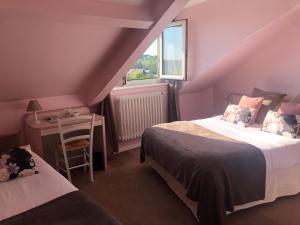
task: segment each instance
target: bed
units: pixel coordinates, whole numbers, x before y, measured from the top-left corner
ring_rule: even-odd
[[[187,122],[183,121],[159,125],[145,130],[142,140],[141,155],[141,161],[149,163],[165,180],[170,187],[192,211],[202,225],[226,225],[226,214],[265,203],[271,202],[282,196],[294,195],[300,192],[300,139],[293,139],[264,132],[260,130],[260,125],[254,124],[246,128],[221,120],[220,116]]]
[[[25,146],[26,150],[30,151],[36,163],[39,173],[34,175],[15,179],[7,182],[0,183],[0,200],[1,204],[0,217],[0,225],[18,225],[22,224],[41,225],[80,225],[84,224],[95,225],[121,225],[118,221],[93,200],[74,186],[36,154],[30,150],[30,146]]]

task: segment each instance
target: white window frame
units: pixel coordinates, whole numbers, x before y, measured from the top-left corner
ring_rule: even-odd
[[[182,26],[183,30],[183,44],[182,63],[183,72],[182,76],[166,74],[162,74],[162,65],[163,67],[162,59],[163,53],[162,48],[163,43],[162,41],[163,35],[163,31],[162,34],[157,38],[158,64],[158,77],[153,79],[136,80],[132,80],[128,81],[127,78],[127,74],[126,77],[126,82],[125,86],[137,86],[151,84],[155,84],[160,83],[161,78],[162,79],[173,80],[179,80],[186,81],[187,79],[187,20],[185,19],[186,20],[175,21],[169,24],[167,28],[175,26]]]
[[[177,80],[187,80],[187,20],[179,20],[181,21],[176,21],[171,23],[166,29],[170,27],[178,26],[182,26],[183,32],[182,32],[184,36],[183,36],[182,40],[183,40],[182,62],[183,73],[181,76],[169,74],[164,74],[162,73],[163,69],[163,44],[163,33],[160,35],[158,43],[159,45],[159,71],[158,69],[160,79]]]

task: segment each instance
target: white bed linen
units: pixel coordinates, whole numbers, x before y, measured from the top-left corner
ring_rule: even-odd
[[[300,164],[300,139],[294,139],[261,131],[261,125],[256,124],[246,128],[220,119],[222,117],[219,116],[206,119],[191,121],[194,123],[202,126],[210,130],[228,137],[237,140],[245,142],[257,147],[262,151],[265,157],[267,169],[268,171],[272,170],[288,168]]]
[[[300,139],[293,139],[261,131],[261,125],[256,124],[250,127],[245,128],[229,122],[221,120],[219,115],[218,117],[192,121],[194,123],[202,126],[210,130],[236,140],[243,141],[259,148],[265,156],[267,170],[266,173],[266,192],[264,200],[257,201],[238,206],[235,206],[235,210],[245,209],[257,205],[272,202],[280,197],[294,195],[300,192]]]
[[[266,192],[265,199],[258,201],[251,202],[246,204],[240,205],[234,207],[235,211],[252,207],[258,205],[272,202],[280,197],[294,195],[300,192],[300,139],[293,139],[277,135],[264,132],[260,130],[261,125],[256,124],[250,127],[245,128],[220,119],[221,116],[211,118],[191,121],[194,123],[202,126],[210,130],[236,140],[240,140],[258,147],[263,153],[265,157],[267,169],[266,174]],[[197,202],[190,201],[186,196],[186,189],[171,175],[154,161],[150,158],[146,160],[149,161],[151,165],[161,176],[178,197],[188,206],[196,217],[197,219]]]
[[[251,127],[245,128],[236,125],[222,120],[220,116],[216,117],[192,121],[194,123],[202,126],[208,129],[221,134],[225,136],[251,144],[261,149],[266,159],[267,168],[266,179],[266,194],[264,200],[256,201],[234,207],[235,211],[252,207],[258,205],[272,202],[279,197],[294,195],[300,192],[300,164],[299,160],[300,144],[300,139],[292,139],[260,131],[261,125],[256,124]],[[197,219],[197,202],[190,201],[186,196],[186,190],[176,179],[149,157],[147,157],[147,160],[150,164],[162,177],[173,191],[191,210]]]
[[[0,216],[0,221],[16,215],[36,207],[71,192],[78,190],[72,184],[37,155],[33,151],[32,153],[33,157],[36,163],[37,168],[39,173],[34,175],[20,178],[6,182],[0,183],[0,201],[1,205]],[[27,149],[30,150],[30,146],[26,146]]]

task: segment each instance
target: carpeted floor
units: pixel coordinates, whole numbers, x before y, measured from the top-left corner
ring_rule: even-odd
[[[131,150],[117,155],[113,160],[109,162],[109,168],[107,172],[99,171],[95,172],[95,181],[92,185],[89,181],[88,173],[84,173],[80,171],[75,172],[72,177],[75,185],[80,189],[87,193],[95,199],[125,225],[199,225],[191,212],[169,188],[156,172],[151,167],[139,163],[139,154],[138,150]],[[300,195],[291,197],[283,198],[271,204],[264,205],[245,210],[229,215],[228,225],[300,225]]]

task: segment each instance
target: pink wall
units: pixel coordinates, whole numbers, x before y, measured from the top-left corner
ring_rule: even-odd
[[[121,31],[121,29],[112,27],[101,26],[92,26],[79,24],[59,23],[54,23],[36,20],[37,21],[17,20],[6,20],[0,24],[1,37],[0,44],[1,53],[0,60],[0,101],[10,101],[35,97],[47,97],[81,93],[83,88],[87,88],[87,79],[94,69],[103,58]]]
[[[213,88],[209,88],[200,92],[194,93],[192,93],[180,94],[179,100],[181,120],[191,120],[210,117],[213,113],[214,108],[212,99],[214,99],[213,94]]]
[[[230,72],[233,67],[237,66],[253,54],[262,45],[264,45],[272,34],[258,36],[259,31],[276,20],[298,4],[300,0],[263,0],[242,1],[236,0],[210,0],[184,10],[176,19],[188,19],[188,82],[186,82],[181,90],[181,110],[184,119],[192,119],[214,114],[212,103],[212,91],[205,90]],[[201,105],[195,105],[195,100]]]
[[[26,108],[29,100],[17,100],[19,101],[0,102],[0,136],[3,136],[19,132],[22,130],[23,124],[23,119],[26,114]],[[71,107],[80,106],[84,105],[82,100],[79,96],[75,95],[66,95],[64,96],[59,96],[43,98],[38,99],[44,111],[45,110],[51,110]]]
[[[257,0],[248,1],[232,0],[210,0],[205,2],[184,10],[176,19],[188,19],[188,59],[189,65],[188,72],[190,84],[197,82],[200,87],[210,77],[205,77],[202,73],[212,67],[222,59],[230,54],[234,49],[239,48],[242,43],[256,32],[281,16],[300,2],[299,0],[263,0],[265,1]]]
[[[300,28],[300,8],[286,20],[286,24],[274,38],[270,41],[244,62],[236,67],[223,79],[218,82],[214,87],[215,107],[215,112],[222,112],[224,108],[223,97],[227,95],[231,92],[250,93],[253,87],[258,87],[267,90],[280,92],[288,94],[288,98],[292,98],[300,93],[300,69],[299,65],[300,53]]]
[[[86,96],[89,90],[97,96],[100,92],[105,96],[137,57],[163,28],[184,5],[184,0],[176,0],[170,9],[162,9],[160,1],[156,0],[153,6],[155,22],[159,22],[151,35],[144,35],[149,31],[134,29],[126,29],[96,24],[77,23],[70,21],[54,21],[42,20],[34,15],[24,20],[19,14],[9,14],[3,10],[1,15],[5,20],[0,24],[1,36],[0,47],[1,51],[0,70],[1,77],[0,88],[0,135],[8,134],[20,130],[27,100],[18,100],[39,97],[45,109],[54,109],[87,104],[87,100],[78,96]],[[188,33],[188,82],[183,87],[180,98],[180,102],[182,118],[187,120],[209,116],[214,113],[212,99],[216,99],[216,105],[231,90],[249,92],[253,86],[269,89],[288,90],[289,94],[294,95],[298,92],[297,85],[299,70],[297,66],[300,48],[297,44],[299,39],[299,21],[297,17],[290,20],[282,34],[260,47],[256,49],[256,45],[252,45],[254,52],[245,54],[244,43],[262,28],[271,23],[299,3],[300,0],[254,0],[250,1],[230,0],[210,0],[184,10],[176,19],[183,19],[187,18],[189,22]],[[128,89],[123,93],[141,93],[153,90],[141,86],[138,90]],[[219,79],[223,79],[213,89],[208,87]],[[103,62],[111,62],[106,70],[102,69]],[[119,57],[119,65],[116,69],[116,64],[114,55]],[[112,49],[117,49],[114,54],[106,54]],[[165,1],[165,7],[175,1]],[[128,51],[128,42],[123,40],[131,40],[130,48]],[[113,95],[122,94],[118,90]],[[122,46],[122,52],[116,43]],[[67,95],[75,92],[79,95]],[[117,73],[119,77],[111,78]]]
[[[36,1],[30,1],[25,3],[18,1],[7,1],[2,5],[0,29],[1,33],[0,47],[1,51],[0,62],[0,136],[20,131],[28,99],[33,98],[38,98],[45,110],[77,106],[86,104],[90,92],[97,94],[105,90],[104,97],[111,90],[113,86],[106,87],[107,84],[124,63],[122,59],[126,60],[131,57],[133,51],[137,48],[145,48],[147,46],[140,47],[140,41],[145,39],[149,44],[169,21],[173,19],[188,0],[165,0],[163,5],[160,0],[152,1],[142,1],[138,5],[126,4],[132,2],[124,0],[114,4],[110,0],[104,1],[79,1],[75,4],[68,0],[61,5],[61,1],[51,1],[50,5],[40,4]],[[154,21],[155,23],[151,30],[155,29],[154,33],[147,29]],[[103,70],[110,63],[110,71]],[[137,58],[139,53],[135,53]],[[118,63],[121,56],[122,60]],[[150,31],[151,35],[147,35]]]

